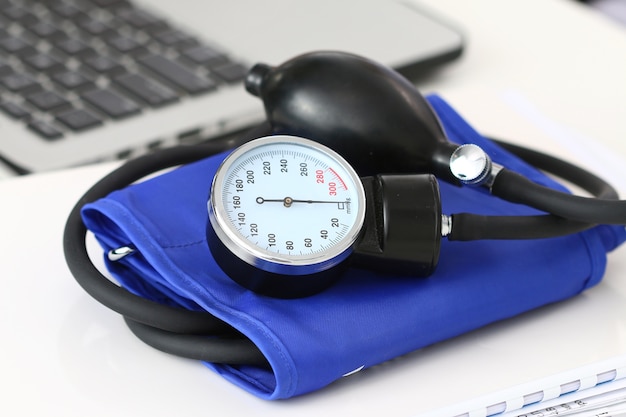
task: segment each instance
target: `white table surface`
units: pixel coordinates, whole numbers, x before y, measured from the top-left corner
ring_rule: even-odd
[[[611,253],[604,282],[580,296],[427,348],[344,379],[316,393],[286,401],[266,402],[243,392],[197,362],[166,355],[144,345],[127,330],[120,317],[89,298],[72,279],[62,258],[61,239],[65,219],[75,201],[90,185],[117,165],[108,164],[0,181],[0,268],[3,284],[0,299],[0,416],[169,416],[173,415],[288,416],[350,415],[373,416],[450,415],[464,407],[455,405],[519,384],[531,384],[538,379],[617,356],[626,356],[626,247]],[[439,92],[480,131],[565,156],[600,173],[624,191],[623,166],[626,155],[626,31],[609,20],[569,0],[432,0],[425,3],[466,29],[468,42],[464,57],[418,83],[424,92]]]

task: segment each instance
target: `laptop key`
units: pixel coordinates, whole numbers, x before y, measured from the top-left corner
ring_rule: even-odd
[[[200,45],[184,50],[182,53],[183,56],[191,62],[198,65],[206,65],[208,66],[222,64],[228,62],[228,58],[225,54],[205,45]]]
[[[147,49],[139,42],[132,38],[121,35],[113,36],[106,40],[107,43],[118,52],[122,54],[128,54],[139,55],[143,53],[147,53]]]
[[[51,78],[60,85],[66,89],[76,91],[83,91],[87,88],[93,85],[93,80],[84,74],[78,71],[66,70],[67,71],[58,72],[52,75]]]
[[[15,103],[9,101],[0,103],[0,109],[6,114],[16,119],[22,119],[27,118],[30,114],[29,112],[19,105]]]
[[[0,76],[3,76],[8,75],[14,72],[14,70],[10,63],[4,59],[5,58],[0,57]]]
[[[153,80],[137,74],[125,74],[114,79],[119,85],[138,97],[151,106],[157,107],[163,105],[177,101],[178,97],[176,93],[171,89]]]
[[[16,21],[22,24],[26,25],[35,23],[39,19],[33,14],[24,8],[17,6],[11,6],[2,8],[1,12],[11,21]]]
[[[119,9],[116,14],[123,20],[134,28],[148,32],[163,31],[167,29],[168,27],[166,22],[156,17],[144,10],[137,9],[131,7]]]
[[[228,83],[233,83],[241,81],[245,78],[248,72],[248,67],[236,62],[232,62],[212,68],[212,72],[216,75],[221,79]]]
[[[0,47],[8,53],[23,56],[34,53],[35,49],[31,44],[20,38],[13,36],[8,36],[0,39]]]
[[[44,21],[39,21],[29,26],[28,29],[33,33],[41,38],[48,39],[54,39],[62,38],[67,36],[65,32],[56,26],[48,22]]]
[[[62,132],[50,124],[44,121],[39,120],[35,120],[28,124],[28,128],[40,135],[42,137],[51,140],[60,138],[64,135]]]
[[[129,1],[125,0],[92,0],[94,4],[98,6],[103,8],[127,6]]]
[[[190,94],[199,94],[215,88],[216,86],[215,82],[206,77],[202,77],[198,75],[182,65],[165,57],[157,55],[152,55],[139,58],[140,63],[160,76]]]
[[[65,38],[61,39],[54,41],[53,42],[57,48],[63,52],[68,55],[75,56],[91,56],[96,54],[95,50],[83,42],[77,39],[73,38]]]
[[[156,32],[153,36],[156,40],[165,46],[174,48],[180,50],[188,49],[199,44],[199,42],[193,37],[182,31],[175,29],[168,29],[161,32]]]
[[[80,96],[89,103],[109,116],[116,119],[132,115],[140,112],[140,107],[133,101],[109,89],[97,89],[86,92]]]
[[[97,126],[102,124],[102,120],[94,114],[83,109],[73,109],[57,115],[56,119],[71,129],[75,131],[79,131],[84,130],[88,128]]]
[[[22,73],[14,73],[0,78],[0,82],[4,87],[13,92],[21,92],[34,91],[40,89],[41,85],[32,77],[26,74]]]
[[[90,17],[86,17],[78,20],[77,25],[86,32],[91,35],[97,37],[104,38],[115,34],[114,30],[110,26],[103,22],[96,19]]]
[[[125,67],[118,62],[106,56],[98,55],[88,56],[83,59],[83,63],[93,70],[99,73],[106,74],[115,75],[120,74],[126,71]]]
[[[39,109],[43,111],[50,111],[66,106],[70,104],[68,100],[56,93],[51,91],[44,90],[40,92],[35,93],[26,97],[27,101]]]
[[[57,1],[49,4],[49,8],[56,14],[61,18],[70,19],[75,19],[77,20],[85,17],[86,15],[78,8],[71,4],[69,4],[63,1]]]
[[[42,52],[38,52],[28,56],[22,60],[34,69],[38,71],[45,72],[51,72],[63,69],[64,65],[58,60],[54,57],[48,54]]]

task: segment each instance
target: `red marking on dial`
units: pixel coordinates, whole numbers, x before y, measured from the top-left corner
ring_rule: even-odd
[[[329,167],[328,169],[341,184],[342,188],[347,191],[347,187],[345,183],[341,177],[331,168]]]

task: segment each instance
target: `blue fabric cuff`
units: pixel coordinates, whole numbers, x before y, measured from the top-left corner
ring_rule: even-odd
[[[287,398],[322,388],[353,370],[372,366],[420,348],[541,306],[571,297],[599,282],[605,270],[607,253],[626,239],[624,227],[602,226],[571,236],[543,240],[509,241],[442,242],[439,268],[429,279],[386,276],[358,269],[349,269],[338,283],[325,292],[304,299],[282,300],[259,296],[235,284],[217,266],[207,246],[205,232],[207,217],[206,205],[213,176],[224,155],[218,155],[112,193],[107,197],[84,207],[83,219],[105,251],[132,243],[138,253],[113,263],[105,260],[110,271],[120,284],[135,294],[167,304],[208,311],[238,329],[256,344],[271,364],[271,370],[247,366],[207,365],[230,381],[265,400]],[[497,162],[542,184],[559,189],[563,187],[480,135],[440,97],[433,95],[427,97],[452,142],[478,144]],[[516,215],[533,214],[534,210],[497,199],[477,189],[455,187],[442,182],[441,191],[444,214],[463,212]]]

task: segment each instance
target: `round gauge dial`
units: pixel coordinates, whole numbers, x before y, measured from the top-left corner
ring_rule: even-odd
[[[210,225],[215,236],[237,259],[226,261],[231,263],[239,260],[258,269],[274,274],[293,276],[314,274],[332,268],[348,256],[363,226],[365,214],[365,194],[360,179],[352,167],[339,154],[316,142],[298,137],[279,135],[253,140],[238,148],[225,159],[215,175],[208,205]],[[231,268],[220,265],[226,270]]]

